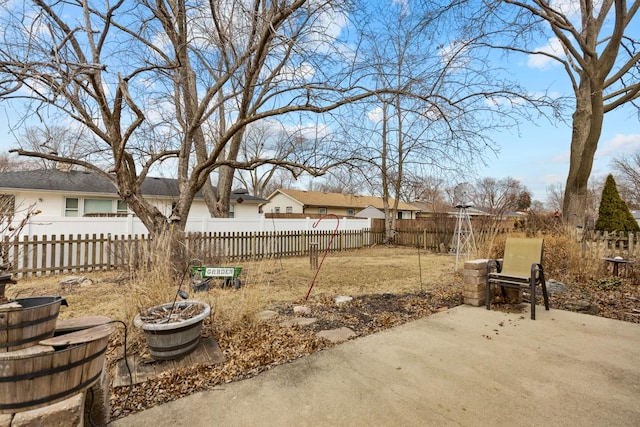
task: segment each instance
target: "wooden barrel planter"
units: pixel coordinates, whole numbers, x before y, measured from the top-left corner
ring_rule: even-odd
[[[43,296],[12,299],[9,303],[0,305],[0,352],[9,352],[26,348],[37,344],[39,341],[53,336],[61,304],[66,305],[66,301],[60,296]]]
[[[90,387],[99,380],[103,370],[104,358],[112,328],[109,323],[91,328],[57,336],[39,341],[37,345],[11,352],[0,353],[0,414],[9,414],[43,407],[63,400]]]
[[[191,317],[177,320],[163,321],[157,323],[148,321],[148,313],[160,311],[170,312],[174,303],[169,303],[153,307],[138,315],[134,319],[134,325],[144,332],[151,357],[155,360],[169,360],[181,357],[195,350],[200,340],[203,321],[210,313],[210,306],[206,303],[195,301],[184,301],[175,303],[174,310],[184,310],[190,308],[195,308],[197,313]]]

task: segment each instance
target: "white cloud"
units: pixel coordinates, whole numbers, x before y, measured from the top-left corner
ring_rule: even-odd
[[[529,54],[527,65],[532,68],[543,69],[547,69],[555,65],[559,65],[554,59],[542,54]],[[558,38],[554,37],[549,39],[548,40],[548,44],[534,49],[534,52],[541,52],[557,56],[561,58],[565,56],[560,42]]]
[[[402,15],[408,15],[406,14],[410,13],[410,9],[409,0],[392,0],[392,4],[394,5],[398,5],[400,7]]]
[[[315,70],[313,66],[309,63],[304,62],[294,68],[293,66],[283,66],[280,72],[275,81],[280,82],[293,82],[308,81],[312,79],[315,74]]]
[[[468,54],[469,52],[468,44],[464,41],[455,40],[449,44],[441,46],[439,50],[439,54],[443,63],[445,63],[449,69],[463,69],[472,61]]]
[[[370,121],[374,123],[378,123],[382,121],[383,113],[382,109],[381,107],[377,107],[367,113],[367,116]]]
[[[309,140],[320,139],[330,134],[330,128],[326,124],[306,123],[308,124],[283,125],[287,133],[291,135],[296,135],[304,138]]]
[[[627,153],[632,153],[640,151],[640,134],[617,134],[611,139],[606,141],[602,144],[600,146],[596,152],[596,158],[599,158],[611,156],[615,156]]]
[[[580,2],[575,0],[552,0],[549,5],[555,10],[561,13],[570,19],[576,18],[580,16]],[[602,2],[598,0],[594,1],[595,10],[599,10]]]

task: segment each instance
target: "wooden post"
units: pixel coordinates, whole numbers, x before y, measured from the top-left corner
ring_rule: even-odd
[[[318,243],[316,242],[311,242],[309,245],[310,262],[310,266],[312,270],[317,270],[318,268]]]

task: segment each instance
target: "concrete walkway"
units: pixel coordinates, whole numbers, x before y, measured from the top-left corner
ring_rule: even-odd
[[[200,393],[138,413],[114,422],[114,426],[319,426],[640,426],[640,325],[558,310],[537,309],[537,320],[531,321],[528,313],[507,313],[468,306],[459,307],[376,334],[350,341],[279,367],[251,379],[222,386],[218,389]]]

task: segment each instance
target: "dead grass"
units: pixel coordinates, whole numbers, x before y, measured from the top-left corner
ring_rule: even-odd
[[[330,300],[336,295],[354,296],[385,293],[415,293],[439,287],[461,285],[461,276],[453,272],[455,260],[453,256],[425,253],[413,248],[382,246],[365,250],[328,253],[316,278],[309,297],[310,301]],[[129,324],[132,347],[142,336],[132,325],[133,318],[141,310],[150,306],[172,301],[180,284],[168,279],[171,275],[163,258],[158,258],[159,268],[141,268],[131,274],[124,272],[77,273],[63,276],[50,276],[22,279],[7,291],[8,297],[44,295],[62,295],[70,306],[61,308],[60,319],[93,315],[104,315]],[[189,293],[189,299],[205,302],[211,306],[211,322],[236,330],[236,324],[242,324],[244,329],[250,327],[256,313],[280,302],[303,302],[316,273],[310,266],[309,259],[299,257],[224,263],[225,266],[239,266],[243,268],[241,278],[243,285],[239,291],[214,286],[207,292],[194,292],[189,288],[189,277],[181,287]],[[62,287],[58,283],[67,276],[85,276],[89,281],[81,285]]]
[[[131,388],[112,389],[113,418],[223,383],[250,377],[270,368],[332,345],[317,337],[312,329],[283,327],[279,321],[258,323],[254,315],[264,309],[276,310],[282,317],[293,316],[293,305],[303,303],[313,281],[313,288],[306,303],[319,320],[318,327],[349,326],[360,336],[427,315],[440,309],[462,303],[462,275],[454,272],[455,256],[419,252],[414,248],[380,246],[369,249],[328,254],[314,282],[315,271],[310,269],[309,258],[292,258],[223,263],[219,266],[241,266],[243,287],[238,290],[214,286],[207,292],[192,292],[188,280],[181,287],[190,293],[189,299],[203,301],[211,306],[211,317],[206,320],[203,335],[215,337],[227,360],[214,366],[198,366],[169,373],[157,379]],[[59,282],[65,276],[51,276],[21,280],[7,291],[9,297],[40,295],[62,295],[70,305],[61,309],[60,319],[92,315],[104,315],[130,324],[140,307],[172,301],[180,283],[171,280],[164,261],[158,260],[160,267],[154,270],[145,268],[132,273],[110,272],[82,274],[91,281],[72,287],[60,287]],[[588,266],[590,260],[581,258],[574,242],[563,237],[555,238],[545,237],[545,263],[549,262],[552,270],[546,277],[562,280],[561,274],[568,279],[568,292],[552,296],[552,308],[589,307],[596,314],[640,323],[640,287],[628,281],[598,282],[594,285],[575,284],[576,277],[592,270],[596,278],[607,273]],[[122,357],[124,338],[121,328],[112,337],[107,358],[112,370],[116,360]],[[146,345],[137,329],[129,327],[128,354],[145,355]],[[348,295],[356,298],[348,308],[337,307],[332,301],[336,295]],[[497,236],[491,243],[490,256],[498,257],[505,238]]]

